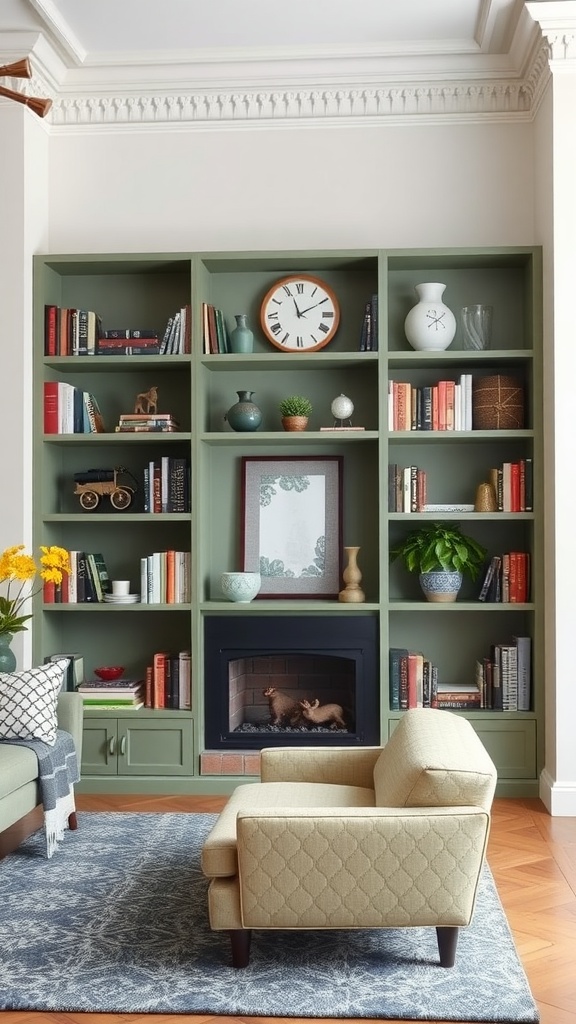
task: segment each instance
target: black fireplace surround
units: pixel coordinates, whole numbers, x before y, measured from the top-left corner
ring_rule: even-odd
[[[205,621],[205,747],[212,750],[253,749],[276,745],[377,745],[380,741],[379,716],[379,670],[377,617],[363,614],[305,615],[251,615],[208,616]],[[268,698],[263,692],[271,686],[298,702],[306,700],[313,705],[337,704],[342,709],[345,727],[302,720],[293,726],[288,723],[272,724]]]

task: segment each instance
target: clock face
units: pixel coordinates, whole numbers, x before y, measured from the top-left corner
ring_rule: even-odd
[[[338,301],[332,289],[317,277],[301,274],[282,278],[266,294],[261,307],[261,326],[268,340],[279,349],[291,352],[315,351],[324,347],[333,339],[339,324],[340,313]]]

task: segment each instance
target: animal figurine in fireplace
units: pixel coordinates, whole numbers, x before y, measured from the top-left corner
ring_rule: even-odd
[[[295,726],[301,723],[302,714],[299,703],[287,694],[272,686],[270,686],[263,690],[263,695],[268,698],[271,721],[271,725],[282,726]]]
[[[330,729],[347,728],[344,718],[343,708],[339,704],[332,703],[321,705],[317,698],[311,703],[305,699],[299,702],[302,710],[301,713],[304,719],[310,723],[320,725],[329,726]]]

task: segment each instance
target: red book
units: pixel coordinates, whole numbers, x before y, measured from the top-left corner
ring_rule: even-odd
[[[58,382],[54,381],[46,381],[44,384],[44,434],[58,434],[59,407],[59,397]]]
[[[45,355],[49,356],[53,356],[57,355],[57,328],[58,310],[56,305],[45,305]]]
[[[450,380],[445,382],[446,404],[446,430],[454,430],[455,426],[455,382]]]
[[[437,384],[432,387],[432,430],[436,431],[439,430],[439,389]]]
[[[438,430],[447,430],[447,402],[446,381],[442,380],[438,382]]]
[[[176,598],[175,593],[175,550],[169,549],[166,553],[166,603],[172,604],[175,603]]]
[[[55,603],[55,593],[56,589],[54,581],[43,581],[43,602],[46,604],[50,604]]]
[[[518,603],[519,599],[518,594],[518,565],[519,553],[514,551],[509,553],[509,597],[508,599],[510,603]]]
[[[69,331],[69,309],[64,307],[59,310],[59,327],[58,354],[61,356],[67,356],[70,354]]]

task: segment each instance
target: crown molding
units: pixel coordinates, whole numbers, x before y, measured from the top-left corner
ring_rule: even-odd
[[[550,39],[545,39],[531,8],[575,8],[574,34],[559,36],[554,45],[565,53],[576,44],[576,0],[521,4],[506,54],[483,51],[487,24],[480,23],[475,44],[466,49],[455,45],[452,52],[422,52],[416,43],[409,54],[395,47],[367,46],[360,52],[345,47],[276,52],[272,61],[270,53],[261,51],[180,53],[131,56],[115,54],[113,63],[103,55],[82,61],[83,52],[59,22],[53,0],[29,0],[51,31],[0,33],[0,50],[13,58],[28,53],[35,76],[24,88],[31,95],[50,96],[54,105],[45,121],[50,131],[145,130],[218,127],[287,126],[327,123],[357,124],[376,123],[404,124],[431,121],[435,123],[482,120],[530,120],[537,108],[549,75]]]

